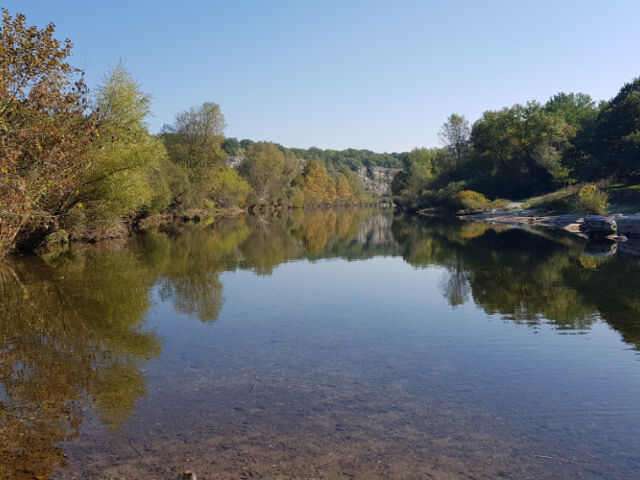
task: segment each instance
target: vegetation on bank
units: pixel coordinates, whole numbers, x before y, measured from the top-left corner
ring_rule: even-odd
[[[68,39],[62,42],[55,38],[53,23],[45,27],[28,26],[24,15],[12,16],[3,8],[0,30],[0,247],[0,253],[6,253],[17,247],[33,249],[49,235],[62,229],[70,231],[125,221],[130,224],[149,214],[186,209],[214,210],[219,208],[276,205],[293,206],[361,203],[370,200],[359,177],[345,165],[334,165],[329,171],[323,161],[302,161],[295,153],[266,142],[247,144],[243,163],[237,171],[226,165],[231,140],[224,137],[225,119],[218,104],[207,102],[177,114],[173,123],[164,127],[160,135],[151,135],[145,120],[150,113],[151,99],[121,63],[115,66],[92,93],[83,81],[83,72],[69,63],[73,45]]]
[[[640,77],[623,86],[611,101],[597,103],[584,93],[558,93],[544,104],[533,101],[487,112],[471,126],[463,116],[451,114],[439,133],[445,148],[429,149],[416,149],[403,157],[403,170],[393,179],[392,190],[395,202],[409,209],[441,208],[454,210],[463,209],[481,210],[510,202],[498,199],[529,200],[525,203],[531,206],[551,201],[555,211],[579,211],[583,213],[605,213],[614,189],[606,188],[613,184],[634,185],[640,183]],[[640,202],[630,193],[628,199],[635,200],[636,209]]]

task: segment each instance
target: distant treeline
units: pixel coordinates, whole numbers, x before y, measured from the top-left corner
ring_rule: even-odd
[[[224,137],[225,120],[220,107],[211,101],[178,113],[173,123],[165,126],[159,135],[150,134],[145,120],[150,114],[150,99],[121,63],[113,68],[91,93],[83,81],[83,72],[67,62],[73,50],[70,40],[62,42],[54,37],[55,26],[51,24],[43,28],[28,26],[24,15],[12,16],[3,8],[0,34],[0,255],[18,247],[30,249],[37,247],[49,234],[62,230],[73,231],[125,221],[131,225],[147,215],[169,211],[274,205],[287,206],[353,204],[370,201],[360,177],[345,163],[338,161],[328,170],[324,158],[310,156],[306,162],[300,162],[301,155],[267,142],[243,142],[243,161],[238,171],[227,166],[227,158],[235,141]],[[353,163],[363,155],[355,154]]]
[[[403,158],[403,171],[395,177],[392,187],[396,202],[413,209],[434,207],[473,208],[492,205],[489,199],[503,198],[522,199],[547,193],[573,184],[605,182],[640,183],[640,77],[623,86],[615,97],[609,101],[597,103],[585,93],[557,93],[544,104],[533,101],[486,112],[472,125],[461,115],[452,114],[442,126],[440,135],[444,148],[414,150]],[[592,184],[580,191],[587,209],[601,210],[606,201]]]
[[[345,166],[354,171],[362,167],[374,167],[401,168],[403,164],[402,161],[407,154],[406,152],[400,153],[378,153],[363,149],[351,149],[342,150],[320,149],[316,147],[311,147],[307,149],[293,148],[288,148],[279,144],[275,144],[283,153],[292,155],[300,159],[322,161],[329,170],[338,170]],[[228,155],[233,156],[241,155],[251,147],[255,142],[247,139],[239,140],[232,137],[226,139],[223,143],[222,148]]]

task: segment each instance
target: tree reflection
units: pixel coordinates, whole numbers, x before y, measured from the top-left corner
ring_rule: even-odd
[[[91,402],[111,430],[117,430],[130,415],[136,402],[146,391],[145,380],[140,368],[142,364],[160,353],[162,343],[154,332],[144,330],[141,319],[148,306],[148,289],[152,279],[146,270],[140,267],[133,256],[124,252],[103,252],[83,255],[65,255],[49,263],[36,259],[1,264],[0,269],[0,363],[1,392],[0,397],[0,478],[30,478],[47,476],[53,469],[64,464],[64,458],[59,442],[76,436],[83,417],[82,412]]]
[[[198,225],[182,226],[162,232],[157,231],[149,233],[140,246],[141,256],[148,267],[158,275],[160,286],[160,298],[164,301],[172,301],[176,311],[197,316],[204,322],[216,321],[223,304],[223,286],[218,278],[221,272],[235,268],[238,262],[238,245],[245,241],[250,232],[242,219],[237,221],[223,222],[215,226],[202,227]]]
[[[440,265],[446,268],[446,277],[441,283],[442,292],[452,306],[464,303],[470,294],[474,302],[489,314],[499,314],[505,319],[534,326],[548,320],[560,329],[587,329],[600,317],[620,332],[626,341],[640,348],[640,291],[636,285],[640,268],[634,258],[621,255],[597,257],[585,253],[585,244],[563,235],[505,227],[455,221],[397,217],[392,228],[406,262],[416,266]]]

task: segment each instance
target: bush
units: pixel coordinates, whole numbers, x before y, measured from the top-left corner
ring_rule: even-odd
[[[590,185],[586,185],[581,188],[578,194],[578,205],[580,209],[589,214],[596,214],[601,215],[606,213],[609,204],[608,201],[608,196],[606,192],[599,190],[597,186],[592,184]]]
[[[458,207],[459,208],[467,210],[482,210],[488,208],[492,203],[482,194],[478,192],[471,190],[462,190],[454,195],[453,198]]]

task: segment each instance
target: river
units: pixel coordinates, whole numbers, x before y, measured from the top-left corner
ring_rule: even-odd
[[[583,240],[563,233],[405,216],[387,210],[347,209],[284,213],[166,226],[119,244],[78,245],[42,256],[1,261],[0,267],[0,479],[174,479],[188,469],[201,479],[632,479],[640,470],[640,258],[620,252],[607,256],[592,255]]]

